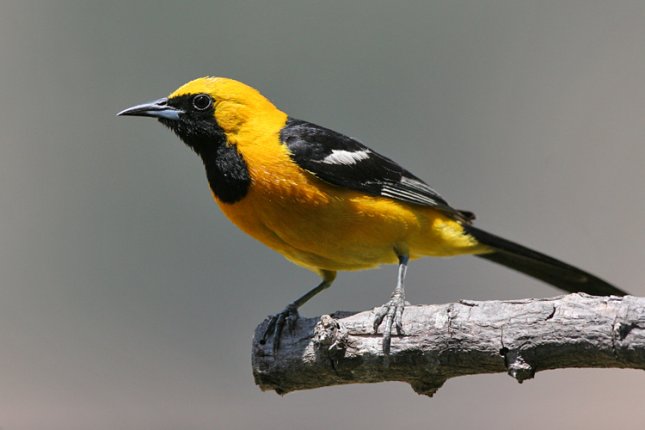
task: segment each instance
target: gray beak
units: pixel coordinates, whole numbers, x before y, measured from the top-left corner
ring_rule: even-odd
[[[118,113],[117,116],[135,116],[152,117],[163,118],[173,120],[180,120],[180,115],[185,113],[181,110],[168,105],[168,98],[163,98],[153,102],[137,105],[124,110]]]

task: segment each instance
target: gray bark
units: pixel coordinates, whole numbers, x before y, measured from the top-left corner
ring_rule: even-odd
[[[479,302],[471,301],[440,305],[406,306],[403,316],[403,335],[393,333],[389,357],[384,355],[382,349],[382,327],[375,335],[372,326],[375,310],[360,312],[339,312],[314,318],[299,318],[292,334],[285,327],[279,351],[274,357],[272,342],[260,345],[267,321],[257,326],[253,342],[253,370],[256,383],[263,391],[274,390],[281,395],[293,391],[342,384],[400,381],[409,383],[416,393],[432,396],[447,379],[464,375],[505,372],[520,382],[532,378],[538,371],[561,368],[630,368],[645,369],[645,298],[632,297],[596,297],[583,294],[572,294],[553,298]]]

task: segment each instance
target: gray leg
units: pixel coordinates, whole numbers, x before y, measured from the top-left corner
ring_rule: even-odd
[[[260,344],[265,344],[268,337],[273,336],[273,350],[275,355],[280,345],[280,338],[285,322],[291,333],[299,316],[298,309],[317,294],[330,287],[336,276],[336,271],[321,270],[320,273],[323,280],[320,284],[302,296],[285,307],[285,309],[279,313],[270,317],[269,323],[261,341]]]
[[[402,316],[405,305],[404,283],[409,255],[399,255],[399,267],[397,285],[392,294],[389,302],[384,305],[376,314],[373,327],[375,334],[383,319],[385,319],[385,325],[383,337],[383,350],[385,355],[388,355],[390,351],[391,335],[392,324],[394,323],[397,330],[398,335],[403,335],[402,324]]]

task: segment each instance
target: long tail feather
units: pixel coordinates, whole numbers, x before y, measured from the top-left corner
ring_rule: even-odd
[[[593,295],[602,296],[614,295],[619,297],[628,294],[597,277],[577,268],[533,250],[468,225],[463,226],[466,233],[471,235],[481,243],[492,248],[494,252],[476,255],[478,257],[492,261],[531,276],[568,292],[582,292]]]

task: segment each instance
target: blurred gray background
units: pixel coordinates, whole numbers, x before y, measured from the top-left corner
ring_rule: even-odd
[[[451,379],[432,399],[415,395],[408,385],[395,383],[334,387],[280,396],[261,392],[253,383],[249,358],[254,326],[318,282],[318,278],[238,231],[221,213],[211,197],[200,160],[156,120],[115,117],[118,110],[163,97],[187,81],[207,75],[235,78],[258,89],[286,113],[348,134],[396,160],[441,192],[454,206],[478,213],[478,226],[580,266],[637,295],[644,295],[645,217],[645,4],[641,1],[496,1],[356,2],[124,1],[96,2],[76,1],[38,2],[28,1],[0,3],[0,423],[2,430],[157,429],[497,428],[641,428],[645,415],[645,373],[627,370],[566,370],[545,372],[521,385],[504,374]],[[555,296],[559,291],[498,266],[469,257],[425,260],[411,263],[407,285],[408,301],[422,303]],[[386,302],[393,287],[395,266],[341,275],[333,287],[301,310],[308,317],[339,310],[365,310]]]

